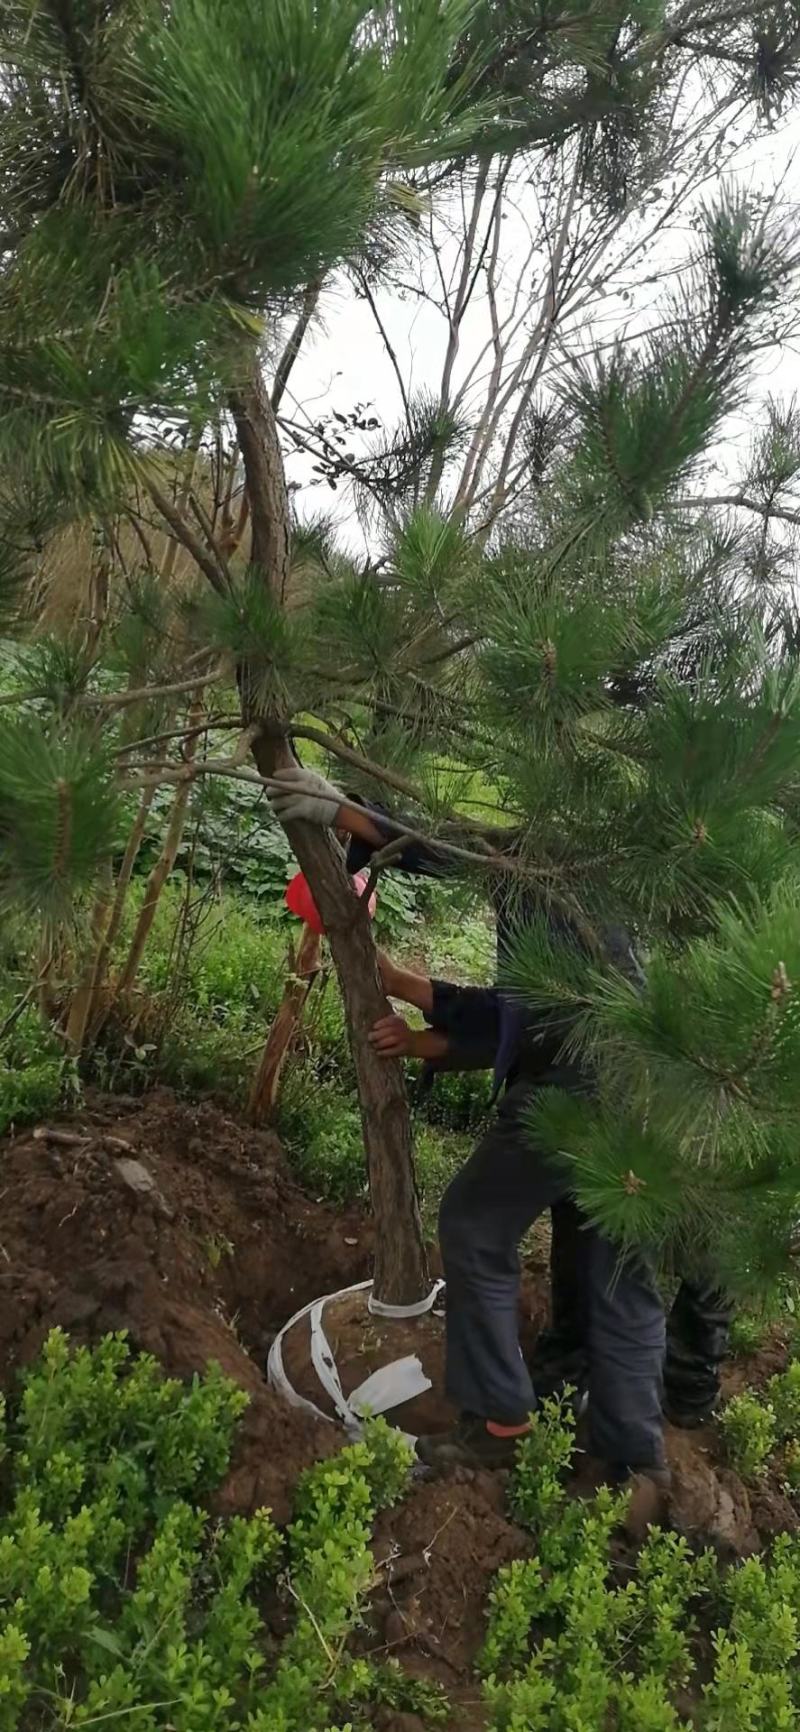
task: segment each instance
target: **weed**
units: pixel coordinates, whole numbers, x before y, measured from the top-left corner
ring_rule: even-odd
[[[0,1046],[0,1135],[15,1124],[23,1124],[48,1115],[60,1106],[64,1087],[64,1064],[62,1050],[53,1035],[45,1029],[36,1010],[28,1007],[19,1017]],[[0,1024],[14,1011],[13,999],[11,993],[0,996]]]
[[[765,1394],[774,1414],[776,1437],[781,1442],[800,1439],[800,1361],[794,1359],[784,1372],[772,1377],[767,1384]]]
[[[748,1312],[741,1312],[732,1319],[730,1330],[730,1348],[733,1353],[743,1356],[749,1356],[757,1351],[763,1339],[766,1327],[764,1318],[756,1313]]]
[[[213,1234],[206,1237],[203,1242],[203,1247],[205,1255],[210,1267],[214,1270],[219,1268],[224,1258],[231,1258],[235,1252],[235,1248],[231,1240],[220,1234]]]

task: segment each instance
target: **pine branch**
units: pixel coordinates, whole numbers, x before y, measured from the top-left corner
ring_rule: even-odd
[[[676,499],[674,503],[675,508],[681,510],[699,510],[715,508],[741,508],[751,512],[765,519],[773,518],[800,526],[800,509],[794,510],[787,507],[764,503],[756,500],[744,493],[736,493],[707,496],[695,496]]]
[[[407,778],[392,770],[373,762],[334,736],[312,726],[292,723],[287,732],[294,738],[305,739],[320,746],[352,767],[402,794],[415,804],[424,805],[425,797],[420,788]]]
[[[381,822],[405,846],[411,843],[423,846],[429,851],[482,870],[514,878],[532,885],[549,888],[556,903],[559,899],[554,887],[562,876],[558,866],[537,867],[532,863],[496,851],[487,844],[485,852],[477,852],[458,845],[439,835],[433,835],[408,827],[382,814]],[[125,772],[122,783],[124,789],[179,785],[209,776],[217,776],[264,789],[271,779],[253,770],[240,767],[234,757],[224,760],[207,759],[177,767],[170,760],[145,762],[134,771]],[[390,845],[394,856],[394,841]]]
[[[198,672],[180,681],[163,685],[148,686],[111,693],[85,694],[80,701],[88,707],[117,709],[141,702],[148,702],[165,697],[175,696],[204,687],[229,675],[229,670],[222,664],[204,674]]]
[[[304,294],[301,310],[278,363],[272,385],[271,398],[273,413],[277,415],[292,371],[320,298],[322,287],[321,281],[315,281],[308,285]]]
[[[161,515],[168,524],[174,539],[188,551],[198,567],[206,576],[218,594],[225,595],[229,592],[229,581],[226,568],[217,555],[199,539],[179,509],[161,488],[150,473],[146,470],[144,478],[145,485]]]

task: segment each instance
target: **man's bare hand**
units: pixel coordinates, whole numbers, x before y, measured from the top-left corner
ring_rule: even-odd
[[[417,1034],[400,1015],[393,1014],[379,1020],[374,1026],[368,1038],[371,1045],[380,1056],[391,1058],[403,1058],[415,1056]]]

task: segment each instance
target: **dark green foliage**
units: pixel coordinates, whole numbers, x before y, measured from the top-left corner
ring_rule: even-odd
[[[176,866],[204,883],[210,878],[218,885],[241,890],[262,904],[265,916],[271,920],[286,916],[288,939],[290,918],[282,903],[287,882],[297,869],[286,835],[272,817],[267,802],[259,790],[226,780],[209,778],[194,792],[190,820],[178,851]],[[138,872],[149,871],[161,848],[165,820],[173,799],[171,788],[157,789],[149,814],[145,843],[136,866]]]
[[[625,1241],[648,1241],[666,1255],[704,1239],[726,1281],[747,1291],[768,1290],[794,1256],[796,1200],[800,1183],[795,1133],[800,1029],[794,983],[800,966],[800,927],[793,879],[764,903],[718,907],[713,914],[714,935],[688,943],[677,957],[672,947],[655,950],[648,959],[647,984],[641,991],[620,977],[585,973],[582,1007],[572,1040],[591,1055],[599,1071],[600,1099],[596,1107],[557,1094],[544,1097],[531,1116],[535,1134],[572,1164],[582,1200],[594,1219]]]
[[[764,1291],[791,1267],[800,1176],[792,1127],[796,1113],[795,984],[798,974],[796,767],[800,742],[800,691],[794,647],[771,629],[772,606],[745,579],[736,544],[687,527],[676,502],[743,386],[754,337],[785,278],[784,254],[736,201],[710,211],[696,272],[665,335],[585,368],[569,391],[574,424],[568,451],[534,501],[528,532],[478,564],[449,528],[438,538],[424,513],[406,525],[389,553],[390,593],[375,585],[369,597],[374,672],[365,702],[401,672],[399,613],[405,596],[414,596],[417,643],[425,654],[426,629],[451,643],[447,678],[425,676],[449,711],[429,712],[429,730],[444,744],[459,701],[469,717],[458,757],[499,792],[494,803],[513,832],[495,830],[491,844],[514,851],[506,892],[525,930],[502,966],[507,987],[543,1012],[597,1076],[597,1103],[546,1096],[535,1113],[535,1140],[570,1162],[579,1196],[593,1219],[624,1241],[646,1241],[667,1259],[705,1245],[732,1286]],[[622,922],[647,958],[648,986],[608,942],[608,928]],[[779,481],[794,464],[791,431],[775,424],[760,461],[776,461]],[[448,834],[443,808],[429,792],[423,763],[416,779],[442,837]],[[467,678],[447,689],[470,631],[475,645]],[[463,825],[457,840],[479,861],[487,824],[477,836]]]
[[[360,0],[336,0],[322,9],[310,0],[239,6],[235,30],[222,0],[142,0],[113,7],[87,0],[77,8],[10,0],[0,26],[3,79],[0,185],[6,229],[0,278],[0,347],[3,353],[0,441],[17,463],[23,461],[52,513],[120,504],[151,453],[135,416],[144,411],[152,426],[203,425],[224,392],[248,370],[265,310],[281,312],[290,297],[342,259],[390,207],[385,179],[472,145],[484,121],[472,95],[473,75],[452,76],[453,55],[470,12],[465,0],[407,0],[365,9]]]
[[[112,767],[106,748],[81,727],[63,734],[48,731],[38,719],[30,718],[0,723],[0,898],[52,922],[75,919],[78,896],[91,887],[102,864],[112,850],[119,834],[120,804],[113,784]]]

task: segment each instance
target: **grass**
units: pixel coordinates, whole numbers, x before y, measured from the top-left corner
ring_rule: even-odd
[[[123,1022],[110,1023],[87,1078],[104,1088],[139,1092],[158,1080],[187,1095],[210,1094],[234,1112],[243,1108],[257,1060],[285,984],[290,943],[300,929],[284,915],[280,896],[254,896],[233,888],[214,894],[202,883],[193,894],[188,925],[193,939],[183,955],[175,942],[185,910],[182,877],[176,873],[161,897],[135,989]],[[366,1196],[366,1174],[354,1075],[336,979],[328,969],[311,992],[299,1047],[286,1066],[276,1123],[295,1173],[312,1195],[341,1203]],[[455,979],[490,979],[495,949],[491,925],[459,889],[432,883],[419,896],[411,882],[397,879],[385,901],[380,938],[405,959],[421,962],[423,941],[433,971]],[[425,1222],[433,1234],[441,1190],[469,1148],[469,1138],[487,1106],[489,1083],[484,1073],[438,1077],[434,1091],[415,1107],[418,1174]],[[64,1065],[62,1049],[30,1005],[0,1046],[0,1132],[53,1113],[74,1089],[74,1072]],[[0,955],[0,1024],[6,1019],[30,975],[31,935],[20,922],[5,928]],[[143,881],[133,883],[117,952],[121,959],[143,899]]]

